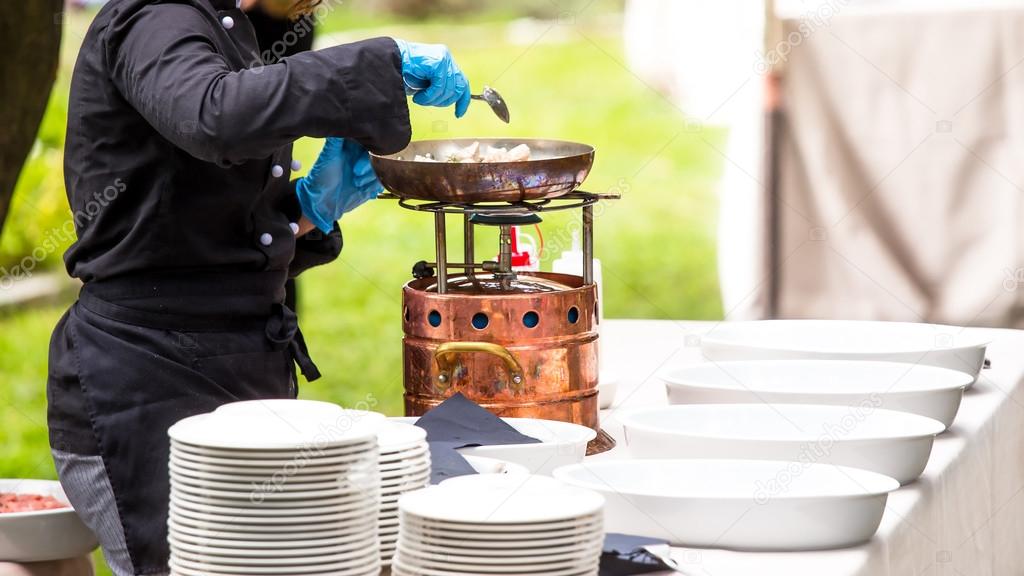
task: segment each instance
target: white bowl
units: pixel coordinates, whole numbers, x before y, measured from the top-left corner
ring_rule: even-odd
[[[804,359],[835,360],[869,360],[903,362],[928,365],[970,373],[973,384],[983,366],[988,341],[954,326],[918,323],[834,320],[766,320],[760,321],[721,323],[701,339],[701,349],[706,358],[713,361]]]
[[[518,464],[494,458],[467,455],[463,455],[464,458],[475,471],[479,474],[499,474],[525,476],[531,474],[525,466]]]
[[[802,404],[704,404],[665,406],[632,410],[620,416],[630,454],[636,458],[717,458],[774,460],[834,464],[874,471],[894,478],[902,484],[913,481],[922,473],[928,461],[935,436],[945,429],[942,423],[930,418],[908,413],[882,409]]]
[[[65,508],[15,513],[0,513],[0,560],[16,562],[34,562],[67,559],[82,556],[94,550],[98,545],[96,538],[84,524],[71,506],[59,482],[42,480],[0,479],[0,492],[51,496],[69,506]]]
[[[900,487],[896,480],[873,472],[829,465],[759,460],[693,459],[689,460],[612,460],[577,464],[555,470],[555,477],[569,484],[594,490],[605,496],[605,531],[665,539],[674,545],[772,551],[827,549],[854,545],[869,539],[877,529],[883,513],[888,492]]]
[[[541,443],[482,446],[459,448],[459,453],[465,455],[489,457],[516,463],[526,467],[530,473],[549,475],[554,469],[564,465],[581,462],[586,454],[587,443],[596,437],[596,432],[587,427],[571,423],[549,420],[525,418],[501,418],[508,424],[523,434],[541,440]],[[414,424],[419,417],[398,417],[391,420]]]
[[[618,373],[607,370],[601,370],[599,375],[598,390],[598,400],[600,409],[607,409],[612,407],[614,403],[618,387],[619,379]]]
[[[940,421],[947,427],[952,424],[960,404],[964,388],[971,383],[971,376],[965,373],[936,367],[890,362],[810,360],[779,360],[775,361],[740,361],[712,362],[670,369],[659,375],[667,386],[669,403],[674,404],[717,403],[787,403],[836,405],[890,409],[914,413]]]

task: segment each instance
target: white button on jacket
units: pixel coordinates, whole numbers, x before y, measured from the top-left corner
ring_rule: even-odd
[[[234,19],[230,16],[224,16],[221,21],[223,27],[228,30],[232,29],[234,25]]]
[[[284,175],[284,168],[280,165],[276,165],[272,166],[271,173],[273,177],[278,178]]]
[[[260,243],[264,246],[269,246],[273,243],[273,238],[271,234],[267,233],[262,233],[259,238]]]

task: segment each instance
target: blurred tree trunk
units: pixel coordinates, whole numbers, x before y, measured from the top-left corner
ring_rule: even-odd
[[[34,143],[57,72],[63,16],[63,0],[21,0],[5,2],[0,12],[0,37],[4,42],[4,52],[0,60],[0,155],[0,230],[2,230],[21,169]]]

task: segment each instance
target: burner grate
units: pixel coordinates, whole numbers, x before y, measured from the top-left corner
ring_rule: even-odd
[[[591,206],[602,200],[612,200],[620,198],[619,194],[608,193],[603,194],[580,191],[575,191],[559,197],[529,201],[482,203],[465,204],[439,201],[424,201],[404,198],[388,193],[380,195],[380,199],[397,199],[400,206],[407,209],[416,211],[451,214],[475,214],[499,216],[519,216],[542,212],[577,209]]]

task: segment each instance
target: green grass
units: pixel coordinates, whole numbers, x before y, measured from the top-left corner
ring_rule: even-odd
[[[415,139],[494,135],[574,139],[597,147],[596,165],[585,187],[597,192],[620,191],[623,199],[609,203],[596,216],[596,251],[604,266],[606,316],[711,319],[721,317],[713,239],[716,204],[712,190],[720,167],[717,155],[704,141],[721,142],[722,134],[712,131],[697,133],[684,130],[684,115],[624,69],[620,37],[583,18],[575,29],[550,29],[537,44],[508,42],[505,23],[482,18],[470,24],[404,23],[399,27],[351,32],[349,37],[391,34],[413,40],[448,42],[474,85],[493,84],[511,105],[513,124],[501,125],[482,104],[474,104],[465,119],[455,120],[449,110],[413,108]],[[302,396],[350,404],[371,398],[384,413],[401,413],[401,361],[400,290],[414,261],[432,258],[432,218],[403,210],[393,202],[380,199],[343,218],[346,247],[339,261],[303,275],[300,285],[300,319],[313,356],[325,377],[301,387]],[[46,357],[49,334],[64,307],[50,306],[0,316],[0,412],[0,477],[55,477],[48,455],[45,424]],[[47,230],[60,225],[67,216],[60,166],[70,64],[88,17],[72,14],[60,81],[54,93],[39,143],[20,182],[14,212],[0,242],[0,261],[6,265],[31,251]],[[565,227],[578,213],[546,216],[542,229],[547,237],[547,264],[566,246]],[[476,254],[489,257],[498,248],[493,232],[479,231]],[[311,166],[321,143],[305,139],[297,144],[297,156]],[[340,12],[327,22],[328,29],[344,30],[349,12]],[[357,25],[383,25],[380,16],[365,16]],[[55,266],[61,254],[55,251],[44,264]],[[448,247],[453,254],[462,249],[457,238]],[[448,230],[459,230],[459,222],[453,219]]]

